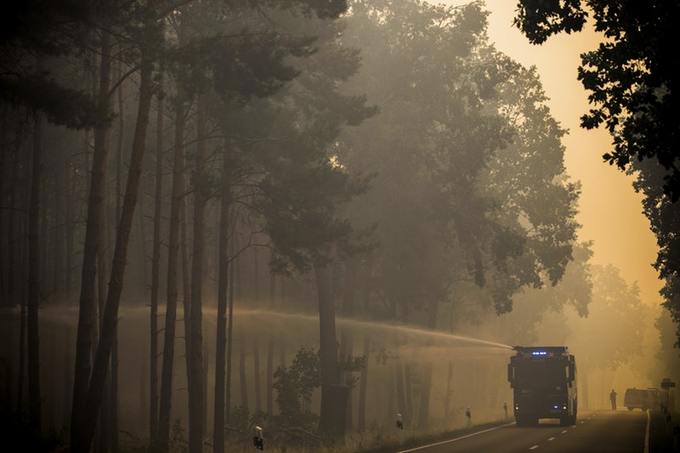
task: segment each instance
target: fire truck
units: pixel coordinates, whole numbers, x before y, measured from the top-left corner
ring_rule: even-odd
[[[511,357],[508,367],[508,380],[513,390],[513,403],[514,415],[518,426],[528,426],[538,424],[538,419],[549,418],[559,419],[562,426],[575,425],[577,416],[577,398],[576,365],[574,356],[570,354],[566,346],[538,347],[531,347],[515,346],[516,354]]]

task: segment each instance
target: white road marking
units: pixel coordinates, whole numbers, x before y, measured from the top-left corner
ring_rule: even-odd
[[[555,437],[552,437],[548,438],[548,441],[552,441],[556,438]]]
[[[535,445],[531,447],[530,446],[529,450],[533,450],[538,448],[539,446],[540,445]]]
[[[582,420],[581,419],[580,424],[584,424],[586,422]]]
[[[426,449],[431,447],[443,445],[455,442],[489,432],[515,424],[515,422],[509,423],[497,426],[480,431],[476,432],[452,439],[447,440],[417,447],[410,449],[398,451],[397,453],[409,453]]]
[[[649,448],[650,428],[650,413],[648,409],[647,412],[647,420],[645,433],[644,448],[644,453],[649,453]]]
[[[562,434],[566,434],[567,432],[568,431],[564,430],[560,433]]]

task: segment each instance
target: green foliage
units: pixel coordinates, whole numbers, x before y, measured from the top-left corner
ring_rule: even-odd
[[[310,404],[313,391],[320,386],[319,357],[317,352],[303,347],[299,349],[291,365],[287,367],[282,366],[278,368],[274,375],[274,388],[277,392],[277,402],[280,412],[280,416],[287,424],[295,426],[313,426],[316,420],[316,416],[310,412]]]
[[[374,291],[387,303],[390,316],[399,316],[414,307],[426,313],[425,323],[434,328],[439,303],[452,301],[468,281],[485,288],[497,312],[512,310],[511,296],[523,287],[557,283],[571,257],[576,227],[574,219],[578,187],[565,179],[561,138],[564,132],[551,116],[536,72],[522,67],[494,49],[486,40],[486,12],[478,1],[459,7],[435,6],[422,2],[356,1],[347,20],[349,44],[360,48],[364,68],[350,82],[350,88],[363,89],[381,111],[358,128],[347,129],[342,136],[342,160],[350,172],[360,169],[376,175],[367,194],[351,204],[351,217],[355,224],[365,226],[377,225],[375,237],[379,246],[373,255],[376,270]]]

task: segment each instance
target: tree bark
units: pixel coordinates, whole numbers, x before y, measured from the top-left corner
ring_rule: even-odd
[[[366,400],[368,377],[368,371],[370,347],[370,342],[368,336],[364,336],[364,341],[363,354],[365,358],[365,363],[360,375],[359,400],[358,405],[357,428],[359,432],[364,432],[366,428]]]
[[[106,379],[108,366],[115,338],[119,304],[122,291],[129,239],[137,201],[143,161],[151,100],[153,95],[152,82],[152,65],[147,50],[143,45],[141,56],[138,110],[124,199],[119,226],[116,233],[116,241],[100,340],[96,353],[89,386],[83,412],[78,417],[74,417],[71,452],[76,453],[87,452],[91,445],[94,432],[94,425],[101,402],[103,386]],[[150,13],[145,26],[144,40],[152,40],[152,16]]]
[[[215,373],[214,410],[213,447],[215,453],[224,453],[225,405],[225,364],[228,297],[230,289],[229,275],[230,271],[229,258],[229,240],[231,232],[229,221],[231,198],[231,166],[229,152],[229,144],[225,142],[223,157],[221,200],[218,230],[218,286],[217,303]]]
[[[320,358],[321,402],[319,428],[322,433],[335,434],[336,426],[334,426],[335,412],[342,410],[334,405],[338,403],[334,397],[334,388],[338,383],[338,356],[335,323],[335,309],[332,298],[331,279],[330,271],[326,265],[317,263],[314,267],[318,296],[320,339]]]
[[[175,128],[171,201],[169,227],[168,252],[168,269],[166,285],[166,307],[160,397],[160,406],[158,416],[158,429],[156,441],[162,450],[167,450],[170,431],[170,416],[172,401],[172,391],[177,302],[178,292],[177,285],[179,241],[179,222],[184,192],[183,172],[184,168],[184,150],[185,106],[183,100],[178,96],[175,105]],[[189,338],[185,332],[185,342]],[[187,317],[186,311],[183,317]]]
[[[444,416],[446,421],[450,420],[449,419],[450,413],[451,390],[451,384],[453,376],[453,361],[449,361],[448,364],[446,390],[444,405]]]
[[[262,412],[261,385],[261,376],[260,357],[259,340],[256,336],[253,341],[253,356],[254,358],[253,363],[254,379],[253,379],[255,391],[255,408],[256,412]]]
[[[157,99],[156,140],[155,185],[152,260],[150,302],[150,316],[149,385],[149,439],[155,439],[157,431],[158,413],[158,310],[161,238],[162,203],[163,181],[163,171],[164,121],[164,110],[163,93],[161,92]],[[160,86],[162,91],[162,79],[163,73],[161,72]]]
[[[75,432],[79,427],[93,421],[81,418],[85,413],[85,402],[92,366],[91,359],[96,321],[96,310],[95,299],[97,264],[97,249],[102,233],[102,212],[104,205],[106,174],[106,166],[108,158],[108,137],[109,127],[106,123],[95,128],[94,139],[94,150],[90,182],[85,239],[81,277],[81,285],[76,347],[71,432],[71,439],[82,439],[81,433]],[[111,63],[111,47],[109,33],[103,33],[102,37],[98,97],[99,110],[104,112],[109,110],[109,98]],[[83,447],[89,448],[89,444]]]
[[[194,202],[193,225],[193,251],[191,283],[191,329],[190,334],[191,340],[190,369],[192,373],[196,373],[189,384],[189,451],[198,452],[202,451],[204,419],[203,394],[205,390],[200,375],[203,365],[202,316],[202,297],[204,238],[205,223],[204,214],[207,197],[206,194],[204,169],[206,156],[205,136],[207,135],[206,126],[206,95],[201,95],[198,100],[197,107],[197,133],[198,141],[195,154],[193,184]]]
[[[266,378],[266,406],[267,414],[271,417],[273,414],[273,374],[274,372],[273,367],[274,345],[274,339],[270,336],[268,343],[267,350]]]
[[[241,407],[247,410],[249,409],[248,396],[246,373],[246,363],[245,342],[245,338],[242,337],[240,340],[239,363],[239,383],[241,398]]]
[[[29,263],[28,284],[27,321],[28,349],[28,379],[29,401],[29,421],[32,429],[38,433],[41,429],[41,402],[40,379],[39,330],[38,308],[40,303],[40,239],[39,235],[40,211],[40,200],[42,176],[42,166],[43,152],[41,140],[42,130],[42,119],[37,113],[34,120],[33,141],[31,186],[28,219],[29,224],[28,233]]]
[[[396,383],[397,405],[397,410],[402,416],[404,424],[408,424],[409,420],[408,411],[405,394],[404,371],[403,366],[401,362],[397,362],[395,369],[396,375]]]
[[[235,260],[229,267],[229,271],[228,276],[229,280],[228,289],[228,320],[226,346],[226,378],[225,403],[226,409],[225,420],[226,424],[230,424],[231,400],[232,354],[233,338],[234,299],[234,285],[235,287],[234,271],[236,264]],[[234,242],[237,235],[233,234],[230,244],[230,255],[229,259],[235,259],[234,254],[235,249]],[[231,223],[234,234],[236,230],[236,220],[235,215]]]
[[[423,364],[422,377],[420,388],[420,401],[418,417],[418,422],[421,429],[427,428],[429,423],[429,412],[431,392],[432,374],[433,365],[430,363]]]

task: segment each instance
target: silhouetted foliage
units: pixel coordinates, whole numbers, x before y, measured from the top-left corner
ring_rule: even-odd
[[[680,17],[680,4],[661,0],[644,2],[627,1],[613,2],[602,0],[561,0],[557,1],[519,0],[515,24],[532,42],[539,45],[555,33],[581,31],[588,17],[593,17],[595,30],[603,33],[605,38],[597,49],[583,54],[577,77],[590,93],[589,100],[593,107],[581,120],[582,127],[591,129],[604,124],[612,136],[613,151],[604,154],[604,159],[622,169],[642,173],[636,189],[643,191],[648,198],[645,204],[645,212],[651,222],[661,249],[656,265],[661,277],[667,281],[663,294],[668,307],[677,321],[680,308],[674,281],[680,269],[672,260],[672,237],[677,229],[670,227],[669,215],[678,208],[668,205],[680,199],[680,170],[677,150],[680,146],[680,115],[677,110],[679,75],[675,47],[676,27]]]

